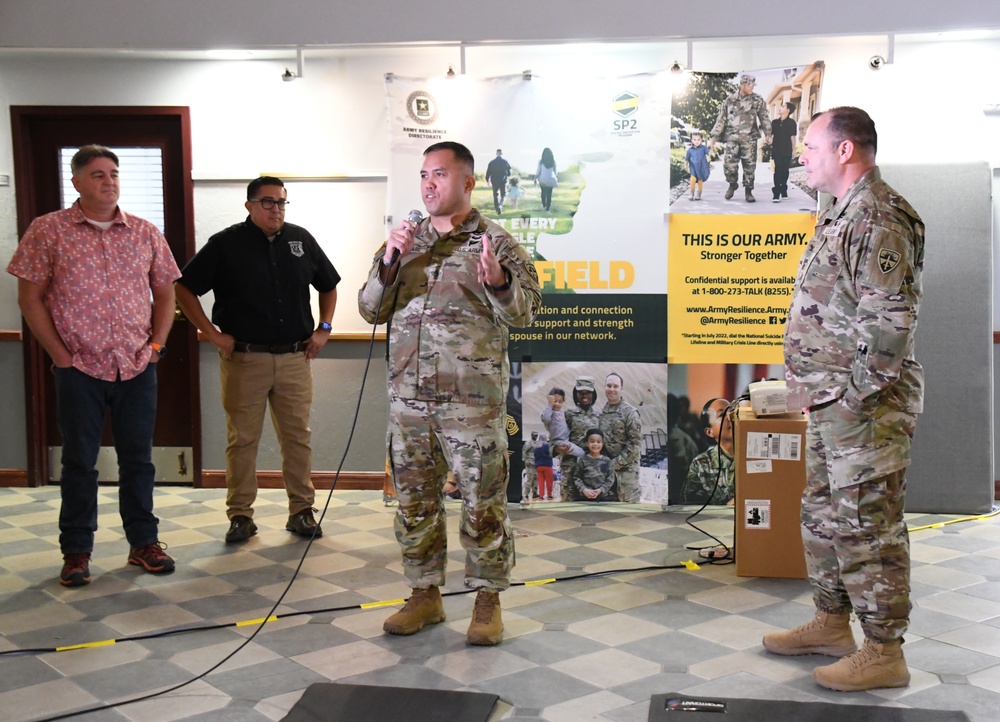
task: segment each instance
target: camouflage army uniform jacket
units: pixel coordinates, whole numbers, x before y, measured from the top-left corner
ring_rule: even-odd
[[[535,469],[534,452],[534,443],[530,440],[525,442],[522,451],[522,459],[524,468],[533,470]]]
[[[430,402],[450,402],[474,405],[499,405],[505,402],[509,383],[508,326],[521,327],[531,325],[541,305],[541,293],[535,268],[525,249],[498,225],[486,219],[474,208],[460,226],[441,236],[426,218],[417,227],[412,251],[402,258],[394,284],[385,286],[382,306],[378,306],[383,287],[378,275],[385,245],[377,252],[367,281],[359,293],[359,311],[368,323],[389,323],[388,360],[388,381],[390,396]],[[477,269],[484,235],[490,238],[490,245],[509,280],[510,288],[498,292],[479,281]]]
[[[786,327],[784,349],[790,403],[804,408],[839,399],[855,414],[867,416],[879,405],[910,413],[921,413],[923,401],[923,370],[914,357],[914,335],[922,292],[921,281],[924,258],[924,225],[914,209],[900,195],[882,180],[877,166],[860,177],[840,199],[836,199],[819,214],[815,233],[801,259]]]
[[[757,92],[742,96],[738,91],[726,97],[722,104],[716,121],[710,132],[710,138],[724,141],[755,141],[763,135],[770,134],[771,122],[764,99]]]
[[[606,404],[602,410],[600,417],[600,428],[604,435],[604,452],[611,457],[616,470],[627,469],[634,466],[638,468],[641,450],[641,423],[637,409],[623,400],[616,405]]]
[[[596,457],[588,455],[580,457],[574,467],[572,480],[582,497],[584,490],[599,490],[604,497],[608,495],[616,480],[616,475],[611,460],[603,455]]]
[[[682,491],[682,503],[693,503],[702,504],[706,502],[717,505],[726,505],[735,495],[735,469],[733,457],[723,454],[719,446],[713,446],[692,459]],[[720,477],[720,467],[723,472]]]
[[[567,424],[569,427],[569,441],[582,448],[586,445],[586,433],[591,429],[596,428],[600,428],[600,417],[592,405],[589,409],[573,408],[566,410],[565,415]]]

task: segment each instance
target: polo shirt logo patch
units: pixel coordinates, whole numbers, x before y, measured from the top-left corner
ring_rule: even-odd
[[[303,245],[301,241],[289,241],[288,244],[291,252],[294,256],[298,257],[302,257],[304,254],[304,250]]]
[[[878,265],[883,274],[887,274],[894,270],[900,262],[901,256],[897,251],[881,248],[878,253]]]

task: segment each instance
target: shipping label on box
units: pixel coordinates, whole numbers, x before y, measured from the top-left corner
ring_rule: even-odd
[[[801,457],[802,436],[798,434],[757,432],[747,432],[746,437],[746,459],[770,459],[799,461]]]
[[[745,529],[762,530],[771,530],[771,499],[745,499],[744,503],[743,526]]]

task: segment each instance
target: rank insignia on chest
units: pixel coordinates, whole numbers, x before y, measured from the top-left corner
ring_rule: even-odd
[[[901,256],[897,251],[881,248],[878,252],[878,261],[879,267],[883,274],[887,274],[894,270],[900,262]]]
[[[288,244],[291,252],[294,256],[298,257],[302,257],[304,254],[304,250],[303,245],[301,241],[289,241]]]

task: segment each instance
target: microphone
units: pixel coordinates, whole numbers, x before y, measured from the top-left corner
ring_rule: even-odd
[[[405,221],[415,224],[419,224],[423,219],[421,211],[414,209],[407,214]],[[389,265],[390,268],[397,263],[400,253],[398,248],[393,250]]]

